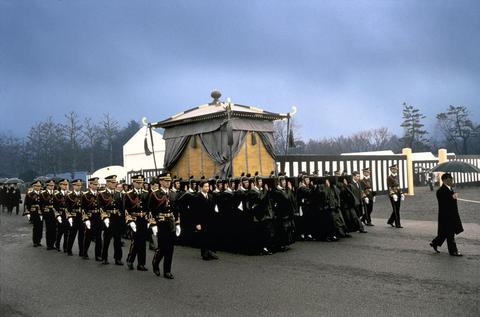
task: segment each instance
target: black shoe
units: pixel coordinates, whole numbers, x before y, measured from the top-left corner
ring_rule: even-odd
[[[173,273],[172,275],[169,271],[168,273],[164,273],[164,278],[169,279],[174,279]]]
[[[154,274],[158,276],[162,275],[161,274],[159,268],[154,268],[153,271]]]
[[[395,227],[393,223],[387,222],[387,224],[391,226],[391,227]]]
[[[218,256],[217,257],[214,253],[210,253],[209,256],[210,258],[214,260],[218,260],[219,259]]]
[[[95,257],[95,259],[97,262],[101,262],[104,260],[100,257]]]
[[[206,255],[201,257],[203,258],[202,259],[206,261],[212,260],[212,258],[210,256]]]
[[[129,270],[134,270],[133,263],[131,263],[127,262],[127,266]]]
[[[47,250],[57,250],[53,247],[47,247]]]
[[[107,265],[110,264],[107,259],[104,259],[102,263],[103,265]]]
[[[360,233],[367,233],[367,231],[363,229],[359,230]]]
[[[451,256],[455,256],[459,257],[464,256],[462,254],[458,252],[453,252],[455,253],[450,253]]]
[[[346,238],[350,238],[353,236],[351,235],[347,233],[347,235],[346,233],[344,237]]]
[[[123,266],[125,264],[120,260],[115,260],[115,265]]]
[[[403,226],[399,225],[400,226],[396,226],[396,228],[403,228]]]
[[[141,265],[138,265],[137,268],[138,271],[148,271],[148,270],[145,266]]]
[[[83,259],[88,260],[89,258],[89,256],[87,255],[83,255],[82,257]]]
[[[73,253],[69,251],[70,252],[67,252],[68,257],[69,256],[73,256]]]
[[[41,245],[35,243],[34,242],[33,247],[37,247]]]
[[[370,222],[369,222],[364,225],[369,226],[373,226],[375,225]]]
[[[436,253],[440,253],[440,251],[438,250],[436,245],[431,242],[430,245],[434,250]]]
[[[329,238],[331,239],[331,240],[335,242],[341,240],[335,236],[333,236]]]

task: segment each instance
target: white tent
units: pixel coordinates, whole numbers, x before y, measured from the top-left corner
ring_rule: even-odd
[[[144,169],[155,169],[154,165],[153,154],[148,156],[145,153],[145,136],[147,136],[147,141],[148,149],[152,152],[152,145],[150,135],[148,128],[144,126],[123,145],[123,161],[124,166],[127,171],[136,171]],[[152,131],[156,162],[158,168],[163,168],[165,149],[165,142],[162,135],[154,130]]]

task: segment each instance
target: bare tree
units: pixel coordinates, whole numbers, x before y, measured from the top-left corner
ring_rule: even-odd
[[[274,122],[274,145],[275,153],[281,155],[285,154],[285,149],[288,141],[289,148],[296,145],[297,141],[301,139],[299,132],[301,127],[295,118],[291,118],[290,123],[291,135],[287,137],[287,120],[277,121]],[[298,152],[297,150],[293,152]],[[290,140],[287,139],[290,138]]]
[[[119,132],[119,124],[116,120],[112,118],[110,114],[106,113],[108,114],[104,114],[104,119],[103,117],[101,133],[105,138],[106,143],[109,153],[109,164],[112,165],[113,163],[113,146],[114,140],[118,134]]]
[[[73,179],[74,172],[77,171],[77,159],[79,150],[81,146],[84,141],[84,137],[82,134],[82,130],[83,126],[80,122],[79,116],[76,112],[72,111],[65,115],[67,121],[63,126],[63,130],[65,134],[67,139],[67,143],[69,150],[67,157],[70,164],[70,171]]]
[[[469,150],[469,141],[480,134],[480,125],[477,125],[469,119],[470,113],[466,107],[462,106],[456,106],[450,105],[447,110],[448,111],[437,114],[437,121],[439,126],[447,141],[455,146],[457,153],[467,154]]]
[[[94,123],[91,118],[85,118],[84,122],[83,135],[85,138],[85,144],[87,145],[89,152],[89,160],[90,172],[94,171],[95,148],[95,146],[98,141],[100,137],[99,131],[100,129],[98,125],[99,124]]]

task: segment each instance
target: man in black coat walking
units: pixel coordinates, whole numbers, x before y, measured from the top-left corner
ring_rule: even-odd
[[[430,246],[439,254],[437,247],[441,246],[446,239],[447,243],[449,254],[453,256],[462,256],[462,254],[458,252],[454,236],[459,233],[463,232],[463,228],[458,211],[457,201],[458,195],[452,188],[453,182],[452,174],[446,173],[442,175],[441,179],[443,183],[441,187],[438,189],[436,194],[439,206],[438,225],[438,234],[436,238],[431,241]]]

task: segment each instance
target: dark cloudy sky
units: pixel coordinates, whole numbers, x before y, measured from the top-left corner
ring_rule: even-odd
[[[301,135],[306,138],[349,134],[360,130],[388,126],[394,133],[400,133],[401,104],[405,101],[419,108],[429,117],[428,126],[433,126],[434,116],[451,104],[469,106],[474,120],[480,121],[480,1],[401,0],[341,1],[260,1],[139,1],[74,0],[52,1],[0,0],[0,132],[9,131],[18,135],[25,135],[31,125],[50,116],[61,121],[64,114],[73,109],[83,116],[95,117],[109,112],[121,123],[146,116],[150,121],[158,121],[185,109],[210,101],[210,90],[217,88],[234,102],[258,106],[271,111],[287,112],[293,104],[298,107],[297,120],[302,125]]]

